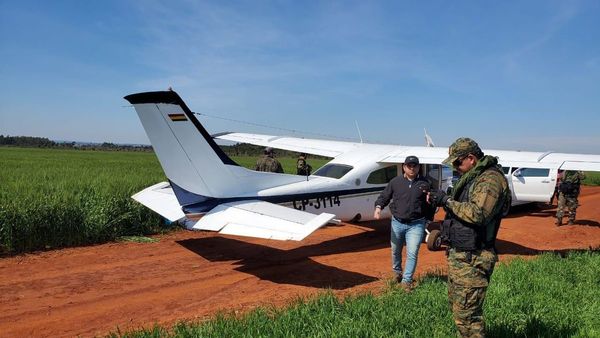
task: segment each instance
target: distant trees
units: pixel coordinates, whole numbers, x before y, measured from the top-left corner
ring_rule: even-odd
[[[4,146],[46,148],[75,149],[88,150],[106,150],[129,151],[152,151],[152,147],[147,145],[123,145],[106,142],[102,143],[92,143],[70,142],[57,142],[41,137],[0,135],[0,146]]]
[[[21,136],[8,136],[0,135],[0,145],[6,145],[24,147],[40,147],[45,148],[56,147],[57,143],[46,138],[39,137]]]
[[[4,146],[46,148],[75,149],[84,150],[101,150],[124,151],[142,151],[153,152],[152,146],[147,145],[116,144],[111,142],[95,143],[69,142],[57,142],[41,137],[0,135],[0,146]],[[244,156],[257,157],[263,154],[265,147],[248,144],[239,143],[234,145],[219,145],[228,156]],[[294,158],[298,156],[297,152],[276,149],[275,153],[277,157],[289,157]],[[311,155],[311,158],[326,158],[321,156]]]

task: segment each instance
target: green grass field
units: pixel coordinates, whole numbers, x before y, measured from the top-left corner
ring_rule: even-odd
[[[585,172],[586,176],[582,183],[585,185],[596,186],[600,186],[600,172]]]
[[[380,295],[364,294],[338,299],[329,291],[311,299],[300,299],[285,309],[260,308],[240,317],[229,314],[220,314],[204,323],[182,322],[171,328],[155,327],[149,330],[124,333],[115,333],[110,336],[135,337],[457,337],[447,301],[447,287],[444,275],[431,274],[419,280],[419,286],[408,295],[390,282],[389,290]],[[563,258],[555,254],[545,254],[533,260],[516,259],[507,264],[499,264],[494,272],[485,305],[484,312],[489,337],[600,337],[600,252],[574,252]]]
[[[2,185],[0,192],[0,254],[14,253],[99,243],[114,240],[122,236],[140,236],[157,233],[165,230],[158,215],[131,199],[130,196],[144,188],[167,179],[153,153],[139,152],[92,151],[26,148],[0,147],[0,181]],[[295,173],[295,159],[282,157],[281,161],[286,173]],[[256,162],[255,157],[234,157],[242,166],[253,167]],[[310,160],[315,169],[327,162],[326,160]]]

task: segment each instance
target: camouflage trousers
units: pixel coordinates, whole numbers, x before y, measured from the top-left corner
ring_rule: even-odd
[[[578,206],[578,197],[574,196],[566,195],[560,192],[558,199],[558,205],[557,209],[556,218],[561,221],[564,215],[565,208],[567,208],[569,221],[574,222],[576,217],[576,210]]]
[[[483,315],[483,305],[487,289],[497,258],[496,252],[489,250],[480,250],[468,252],[461,252],[451,248],[448,253],[448,290],[449,302],[453,315],[454,321],[462,337],[485,337],[485,331]]]

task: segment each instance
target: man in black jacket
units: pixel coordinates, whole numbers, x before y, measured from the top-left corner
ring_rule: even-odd
[[[403,174],[398,176],[391,180],[375,202],[374,218],[378,220],[381,216],[381,210],[386,207],[391,199],[390,210],[392,214],[391,225],[391,236],[392,266],[396,279],[407,292],[412,288],[413,276],[417,262],[418,251],[424,235],[426,220],[432,218],[435,209],[427,201],[427,195],[431,188],[431,182],[419,175],[420,168],[419,159],[415,156],[407,156],[403,165]],[[407,248],[406,266],[403,272],[402,268],[402,249],[405,243]]]

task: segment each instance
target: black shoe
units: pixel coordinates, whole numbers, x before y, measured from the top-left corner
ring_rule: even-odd
[[[562,220],[558,219],[555,221],[555,225],[558,227],[562,225]]]
[[[574,220],[569,220],[568,223],[568,225],[574,225],[575,224]]]

